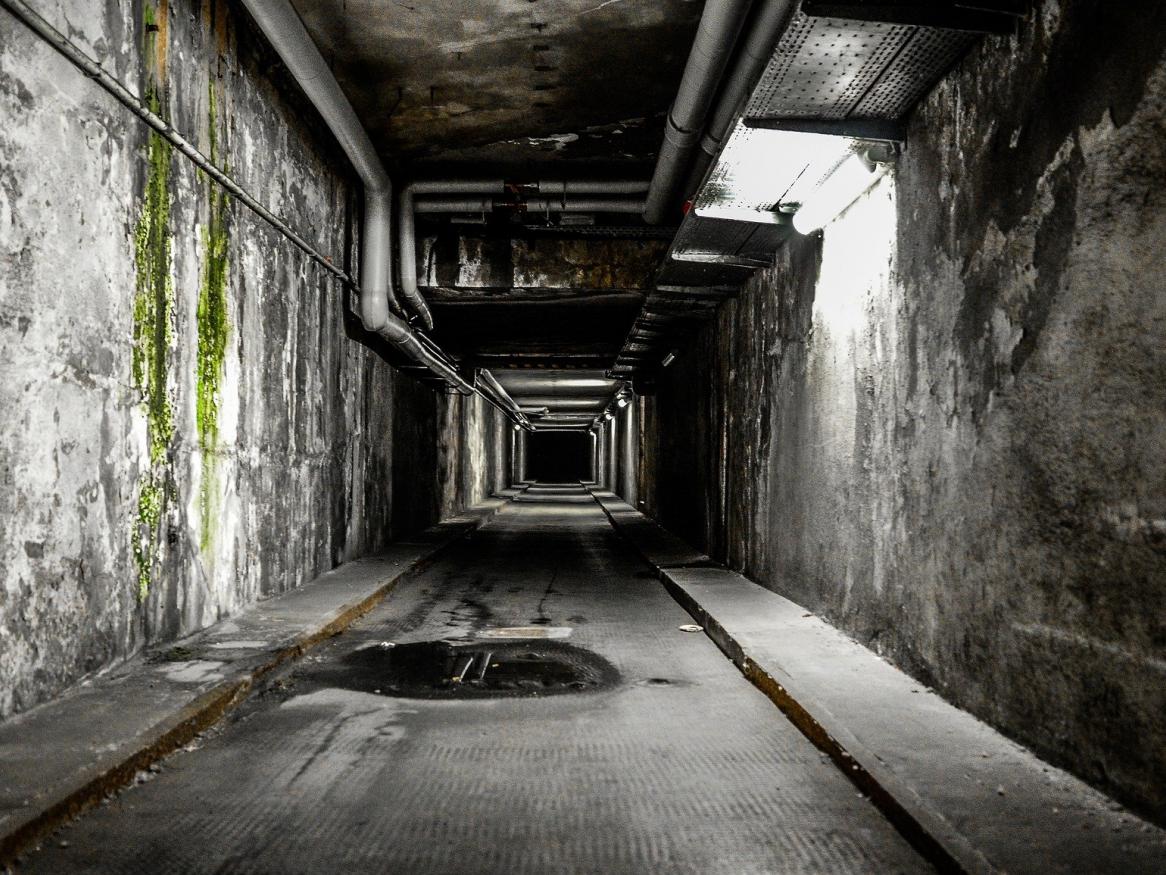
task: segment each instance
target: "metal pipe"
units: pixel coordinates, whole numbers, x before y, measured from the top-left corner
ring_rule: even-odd
[[[378,333],[409,357],[440,377],[461,394],[473,394],[475,390],[431,343],[423,342],[404,321],[391,313],[390,308],[399,312],[400,306],[392,292],[392,183],[367,133],[289,0],[243,0],[246,8],[339,142],[364,184],[365,207],[361,251],[361,318],[367,330]]]
[[[644,180],[602,181],[584,180],[572,181],[565,180],[561,181],[538,181],[534,186],[540,195],[559,195],[566,196],[576,194],[599,195],[613,195],[646,194],[650,187],[650,181]]]
[[[310,244],[282,220],[257,201],[230,177],[216,166],[167,122],[147,107],[144,102],[108,73],[97,63],[21,0],[0,0],[0,4],[15,17],[173,146],[233,197],[260,217],[323,268],[350,285],[356,285],[353,278]]]
[[[752,0],[707,0],[677,94],[666,120],[665,136],[655,168],[644,214],[644,220],[651,224],[661,223],[678,198],[692,153],[696,146],[725,68],[731,55]]]
[[[489,393],[495,396],[500,405],[515,423],[526,429],[530,429],[531,425],[524,412],[492,374],[489,370],[483,368],[478,371],[478,380],[485,385]]]
[[[398,221],[400,285],[402,296],[429,331],[433,328],[432,314],[418,287],[416,255],[415,210],[414,200],[417,195],[446,193],[487,194],[504,192],[506,183],[501,179],[451,181],[450,180],[416,181],[405,186],[401,192]],[[471,212],[479,210],[464,210]]]
[[[457,197],[436,199],[414,200],[412,204],[413,215],[490,212],[496,209],[516,208],[528,212],[568,213],[577,212],[603,212],[639,214],[644,210],[644,199],[635,199],[531,198],[518,202],[509,201],[503,198],[481,197]],[[406,259],[401,257],[402,271],[406,266]],[[402,214],[401,228],[407,224]],[[402,233],[402,247],[407,242]],[[410,229],[409,234],[416,233]]]
[[[493,178],[472,180],[429,180],[415,181],[404,187],[400,196],[398,222],[400,285],[402,296],[428,329],[433,329],[432,314],[418,287],[415,217],[418,213],[488,212],[512,203],[502,197],[508,190],[505,179]],[[634,194],[646,191],[649,183],[642,181],[539,181],[518,188],[532,189],[540,193],[559,194],[565,201],[567,192],[583,194]],[[617,205],[613,202],[612,212],[642,212],[642,205],[633,209],[630,203]],[[458,198],[417,200],[419,195],[450,194]],[[563,206],[560,212],[573,211],[588,212],[597,210]],[[539,202],[539,209],[553,211],[548,200]],[[477,198],[468,198],[464,195],[484,195]]]
[[[645,208],[647,202],[642,198],[633,199],[571,198],[554,199],[550,198],[532,198],[525,201],[526,212],[572,213],[577,212],[597,212],[641,214]]]
[[[779,38],[794,10],[795,0],[762,0],[761,8],[757,12],[718,97],[688,177],[685,194],[693,193],[702,182],[709,166],[718,153],[743,103],[762,74],[772,56]]]

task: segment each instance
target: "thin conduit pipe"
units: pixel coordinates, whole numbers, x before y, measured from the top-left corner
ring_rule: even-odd
[[[278,231],[320,266],[349,285],[356,286],[353,277],[308,243],[285,222],[271,212],[216,166],[168,123],[145,106],[139,97],[131,92],[21,0],[0,0],[0,4],[15,17],[178,150],[233,197]]]
[[[498,400],[516,423],[525,428],[530,429],[530,424],[524,412],[488,369],[480,369],[478,373],[479,379]]]
[[[417,196],[438,194],[465,195],[501,195],[507,192],[506,180],[499,178],[460,180],[420,180],[406,185],[401,192],[399,201],[398,236],[400,287],[402,296],[429,331],[433,328],[432,314],[418,287],[415,216],[421,209]],[[594,194],[634,194],[648,191],[648,183],[643,181],[568,181],[539,181],[529,186],[540,193],[558,194],[565,200],[567,193]],[[479,198],[471,202],[463,196],[455,202],[470,205],[451,209],[429,209],[424,212],[488,212],[495,208],[494,199]],[[625,209],[613,212],[642,212],[642,208],[637,210]],[[544,211],[549,208],[544,204],[539,208]]]
[[[794,10],[795,0],[762,0],[762,5],[750,27],[742,46],[712,111],[710,120],[688,176],[685,194],[691,194],[699,187],[709,166],[720,150],[741,106],[764,71],[773,55],[778,40]]]
[[[653,225],[662,222],[676,199],[683,184],[692,153],[696,146],[725,68],[728,63],[752,0],[707,0],[677,94],[666,121],[665,136],[655,168],[644,214],[644,220]]]

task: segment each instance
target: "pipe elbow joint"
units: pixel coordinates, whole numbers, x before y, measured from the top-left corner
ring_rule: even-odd
[[[360,293],[360,313],[362,322],[366,330],[376,333],[380,333],[388,321],[390,316],[388,300],[386,295],[377,293],[362,289]]]

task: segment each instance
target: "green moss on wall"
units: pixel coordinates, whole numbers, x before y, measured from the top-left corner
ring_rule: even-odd
[[[147,174],[141,211],[135,225],[134,244],[136,283],[133,316],[132,376],[136,387],[142,392],[147,420],[149,468],[140,485],[137,514],[133,541],[139,597],[144,599],[149,590],[167,492],[169,448],[174,435],[174,414],[167,388],[169,353],[173,338],[173,313],[174,291],[171,275],[170,190],[172,146],[154,131],[149,132],[147,146]],[[162,88],[153,66],[160,53],[155,45],[158,38],[154,9],[147,4],[144,15],[145,31],[144,55],[148,67],[146,101],[152,111],[162,114]]]
[[[208,178],[206,182],[209,205],[208,224],[202,228],[204,258],[197,311],[196,421],[203,462],[202,482],[200,487],[201,545],[204,550],[210,546],[215,527],[217,488],[216,467],[219,427],[218,420],[223,370],[229,331],[227,303],[229,232],[229,197],[218,185]],[[225,119],[220,119],[218,90],[221,86],[212,74],[208,90],[209,156],[214,163],[226,169],[225,161],[220,165],[220,123],[226,131]]]

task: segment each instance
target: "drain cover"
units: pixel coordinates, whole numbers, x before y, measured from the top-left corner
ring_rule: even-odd
[[[484,629],[475,633],[475,637],[482,639],[559,639],[569,637],[572,631],[570,627],[539,626],[517,626],[515,627],[500,627]]]
[[[468,698],[542,696],[591,691],[613,686],[620,679],[617,670],[603,658],[587,650],[556,640],[509,641],[499,640],[464,644],[442,641],[401,644],[388,648],[375,645],[358,650],[349,655],[326,680],[332,685],[368,693],[411,698]]]

